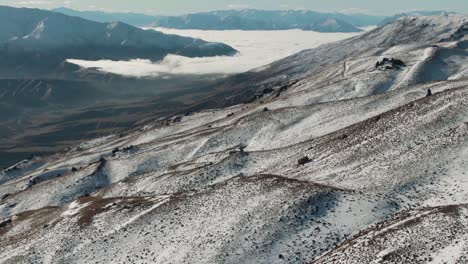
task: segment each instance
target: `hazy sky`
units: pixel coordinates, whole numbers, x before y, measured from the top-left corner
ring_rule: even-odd
[[[468,0],[0,0],[0,5],[27,6],[27,7],[50,8],[64,6],[76,9],[97,10],[95,9],[110,11],[139,12],[151,14],[177,14],[204,11],[224,9],[243,8],[274,9],[307,9],[321,11],[358,12],[376,14],[390,14],[412,10],[444,10],[453,11],[461,13],[468,13]]]

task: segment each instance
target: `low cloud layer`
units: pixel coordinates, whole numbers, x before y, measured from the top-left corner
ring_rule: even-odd
[[[182,30],[167,29],[157,28],[157,30],[167,33],[199,38],[209,41],[226,43],[239,51],[238,55],[232,57],[226,56],[196,58],[192,58],[176,55],[169,55],[159,62],[154,62],[147,60],[139,59],[127,61],[111,61],[107,60],[95,61],[87,61],[71,59],[67,61],[85,68],[96,68],[100,71],[113,73],[122,75],[139,77],[150,76],[158,76],[172,74],[228,74],[244,72],[263,66],[298,52],[302,50],[316,47],[322,44],[331,42],[354,36],[357,33],[322,33],[307,31],[296,30],[274,31],[242,31],[238,30],[224,31]]]

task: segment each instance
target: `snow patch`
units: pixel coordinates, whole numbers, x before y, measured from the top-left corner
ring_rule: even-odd
[[[68,206],[67,210],[62,213],[62,216],[73,216],[77,214],[83,209],[87,207],[87,206],[91,204],[90,202],[82,204],[81,205],[79,201],[74,201]]]
[[[33,31],[29,34],[23,37],[23,39],[27,39],[31,38],[40,39],[42,34],[45,29],[46,28],[45,23],[47,20],[47,18],[38,23]]]

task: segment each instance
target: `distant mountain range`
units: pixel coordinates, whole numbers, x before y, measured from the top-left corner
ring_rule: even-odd
[[[166,111],[175,107],[182,107],[196,94],[201,97],[210,92],[210,88],[204,88],[208,79],[197,79],[180,76],[175,79],[137,79],[100,73],[92,69],[81,69],[76,65],[67,63],[66,59],[99,60],[103,59],[110,60],[147,59],[158,61],[169,53],[192,57],[235,54],[236,50],[225,44],[208,42],[198,39],[165,34],[152,30],[144,30],[121,22],[101,23],[44,10],[0,6],[0,163],[19,158],[24,158],[23,153],[31,151],[30,146],[37,152],[49,151],[51,146],[62,148],[61,144],[97,135],[102,131],[125,128],[137,121],[157,115],[155,109]],[[190,99],[179,99],[180,94]],[[27,145],[28,150],[21,149]]]
[[[169,53],[192,57],[224,55],[233,55],[237,51],[222,43],[210,43],[202,40],[166,34],[156,31],[148,31],[120,22],[100,23],[45,10],[7,7],[0,7],[0,59],[1,76],[12,77],[8,73],[14,74],[18,72],[16,66],[21,66],[20,70],[25,76],[38,70],[42,72],[57,67],[65,60],[70,58],[92,60],[106,59],[115,60],[122,60],[140,58],[155,60],[161,59]]]
[[[152,24],[155,20],[155,16],[153,16],[137,13],[114,13],[99,11],[84,11],[76,10],[63,7],[57,8],[52,10],[52,11],[61,13],[66,15],[79,17],[90,20],[103,23],[111,22],[115,21],[119,21],[135,26],[147,26]]]
[[[129,13],[110,13],[95,11],[80,11],[64,8],[59,8],[54,10],[68,15],[77,16],[96,21],[103,22],[120,21],[137,26],[149,26],[182,29],[225,30],[273,30],[296,29],[310,30],[322,32],[357,32],[361,31],[360,27],[376,25],[382,21],[386,17],[357,14],[323,13],[311,11],[298,10],[280,11],[252,10],[254,9],[216,11],[191,14],[179,16],[150,16],[141,14]]]
[[[410,16],[429,16],[442,15],[455,14],[454,12],[450,12],[439,10],[441,11],[415,11],[402,13],[394,15],[395,16],[388,17],[383,20],[378,24],[381,26],[383,26],[387,24],[391,23],[396,20],[403,17]]]
[[[228,10],[224,11],[218,11],[185,15],[176,17],[158,17],[152,26],[182,29],[199,29],[222,30],[236,29],[245,30],[275,30],[296,29],[309,30],[321,32],[358,32],[362,30],[357,27],[373,25],[377,23],[383,19],[378,17],[365,16],[361,17],[358,15],[349,16],[344,14],[332,13],[322,13],[310,11],[300,11],[296,10],[284,11],[248,10]]]
[[[80,143],[49,156],[33,155],[0,171],[0,263],[71,263],[274,264],[325,264],[380,263],[391,264],[468,263],[468,64],[468,16],[451,16],[408,17],[344,40],[301,52],[256,70],[226,78],[215,86],[220,93],[197,100],[203,107],[154,118],[125,131],[109,132],[102,137]],[[36,137],[47,147],[65,136],[54,128]],[[65,123],[71,133],[80,134],[77,121]],[[14,90],[21,93],[38,84],[25,84]],[[96,109],[95,114],[83,112],[83,116],[99,116],[104,110]],[[111,121],[102,120],[97,126],[104,129]],[[194,100],[193,87],[189,85],[190,99]],[[79,122],[85,130],[88,123]]]
[[[415,11],[397,14],[393,16],[378,16],[362,14],[323,13],[305,10],[270,11],[264,10],[247,9],[243,10],[227,10],[196,13],[178,16],[153,16],[135,13],[113,13],[98,11],[80,11],[62,7],[53,10],[67,15],[81,17],[90,20],[106,23],[114,21],[120,21],[138,27],[148,27],[146,26],[180,29],[223,30],[275,30],[296,29],[309,30],[321,32],[356,32],[363,31],[359,28],[376,25],[384,25],[390,23],[399,18],[406,16],[424,16],[450,14],[445,11]]]

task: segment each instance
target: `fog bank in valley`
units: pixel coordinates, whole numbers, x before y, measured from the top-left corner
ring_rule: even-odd
[[[166,33],[199,38],[209,41],[226,43],[240,52],[235,56],[225,56],[194,58],[190,58],[178,55],[171,54],[167,56],[161,61],[157,62],[153,62],[149,60],[138,59],[127,61],[112,61],[108,60],[92,61],[69,59],[68,62],[79,65],[84,68],[95,68],[101,71],[106,72],[129,76],[141,77],[148,76],[161,76],[171,74],[230,74],[248,71],[271,63],[305,49],[313,48],[323,44],[336,41],[354,36],[360,33],[322,33],[310,31],[294,30],[272,31],[242,31],[238,30],[220,31],[192,30],[182,30],[159,28],[146,30],[158,30]]]

